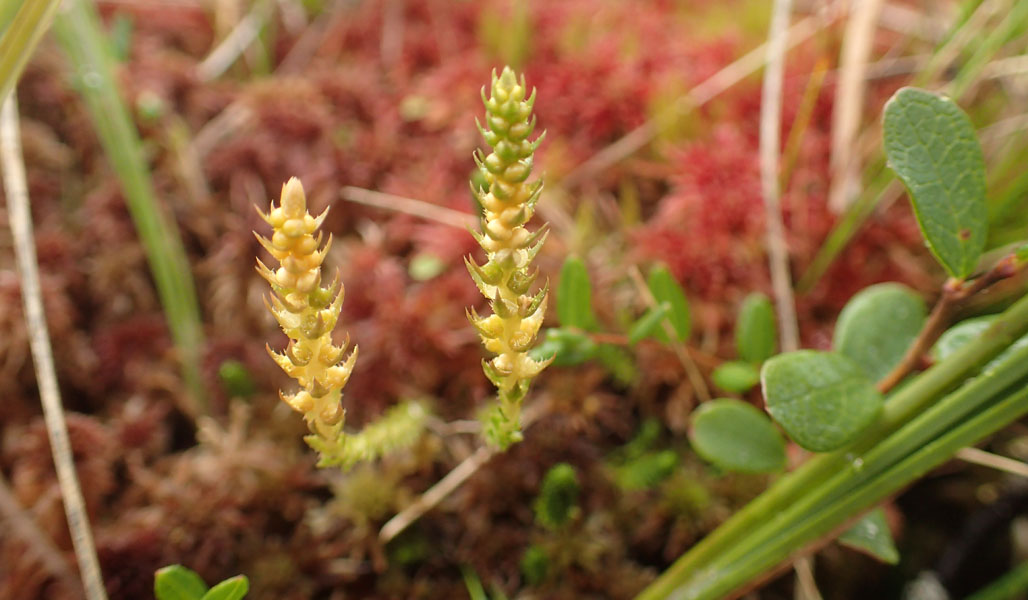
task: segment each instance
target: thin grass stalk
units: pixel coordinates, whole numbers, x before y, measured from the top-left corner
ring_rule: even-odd
[[[176,226],[162,211],[151,181],[138,133],[120,93],[108,45],[95,7],[86,0],[67,0],[54,21],[54,31],[76,73],[81,95],[88,108],[103,147],[120,181],[128,208],[143,245],[172,336],[180,354],[184,378],[194,398],[193,417],[206,413],[206,395],[200,374],[203,333],[197,296],[187,256]]]
[[[9,215],[22,291],[26,321],[47,431],[49,438],[66,515],[86,595],[89,600],[106,600],[106,595],[84,501],[76,472],[66,423],[63,410],[43,304],[29,204],[28,191],[19,135],[16,98],[11,93],[4,102],[0,116],[0,154]]]
[[[0,101],[10,93],[41,38],[48,28],[60,3],[60,0],[25,0],[0,38]],[[10,3],[5,3],[3,13],[5,17],[10,13]]]

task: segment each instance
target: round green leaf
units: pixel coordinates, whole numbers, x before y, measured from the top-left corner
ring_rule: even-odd
[[[885,283],[871,286],[857,293],[846,305],[840,315],[836,325],[833,342],[834,350],[848,357],[861,366],[872,381],[878,381],[887,375],[901,360],[912,342],[922,329],[926,316],[926,307],[920,296],[905,286],[895,283]]]
[[[758,384],[760,380],[760,374],[756,366],[749,362],[737,361],[723,363],[717,367],[712,374],[713,382],[718,388],[728,392],[741,393],[748,391]]]
[[[974,127],[965,113],[950,99],[924,90],[906,87],[896,92],[886,105],[884,113],[884,143],[889,165],[908,188],[917,219],[923,235],[934,255],[952,277],[964,278],[973,272],[985,245],[988,223],[984,158]]]
[[[735,335],[738,354],[741,359],[756,363],[763,362],[775,354],[777,335],[776,319],[772,303],[764,294],[754,293],[746,297],[740,309]]]
[[[727,471],[758,473],[778,471],[784,468],[786,459],[784,441],[781,435],[764,413],[751,405],[738,400],[722,398],[706,402],[692,413],[689,435],[692,446],[698,454],[706,460]]]
[[[764,364],[761,376],[763,391],[768,411],[796,443],[808,450],[823,452],[840,448],[851,440],[877,417],[882,405],[882,397],[860,366],[841,354],[806,350],[777,355]]]

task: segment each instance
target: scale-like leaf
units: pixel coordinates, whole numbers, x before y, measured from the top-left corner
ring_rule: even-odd
[[[881,395],[859,365],[841,354],[806,350],[777,355],[765,363],[760,376],[768,411],[796,443],[809,450],[821,452],[837,449],[850,441],[878,416],[883,401]]]
[[[877,508],[866,515],[840,536],[838,540],[841,544],[865,553],[885,563],[893,565],[899,562],[899,553],[895,545],[885,517],[885,513],[881,508]]]
[[[557,294],[557,311],[559,321],[562,327],[574,327],[585,330],[593,329],[595,322],[591,301],[591,289],[589,276],[585,264],[580,258],[571,256],[567,258],[562,266]]]
[[[751,405],[738,400],[723,398],[706,402],[692,413],[689,435],[690,441],[696,452],[706,460],[727,471],[754,473],[773,472],[784,468],[786,459],[783,438],[765,414]]]
[[[741,359],[755,363],[762,362],[774,355],[776,347],[777,329],[774,309],[770,300],[764,294],[752,293],[746,297],[740,309],[738,320],[735,333],[737,351]]]
[[[973,273],[985,244],[987,228],[986,188],[984,158],[972,124],[964,112],[951,100],[924,90],[907,87],[896,92],[886,105],[884,116],[884,143],[889,165],[906,185],[923,235],[932,252],[951,276],[963,279]]]
[[[157,600],[201,600],[208,589],[205,583],[196,572],[180,565],[169,565],[156,571],[154,583],[154,590]]]
[[[861,366],[871,381],[878,381],[886,375],[901,361],[907,349],[920,332],[926,318],[926,307],[921,297],[912,290],[900,284],[886,283],[871,286],[859,292],[849,301],[840,314],[834,333],[833,346],[836,351],[848,357]]]
[[[666,303],[669,307],[668,318],[679,341],[687,340],[691,332],[691,315],[688,301],[684,291],[667,268],[663,266],[657,266],[649,273],[648,286],[658,304]]]

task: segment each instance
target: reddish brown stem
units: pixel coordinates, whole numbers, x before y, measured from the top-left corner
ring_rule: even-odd
[[[1010,277],[1017,273],[1020,266],[1012,254],[1001,260],[983,275],[969,282],[953,279],[948,280],[943,287],[942,294],[918,336],[911,345],[898,365],[876,384],[878,389],[883,394],[889,391],[917,367],[924,355],[945,331],[956,312],[967,299],[997,282]]]

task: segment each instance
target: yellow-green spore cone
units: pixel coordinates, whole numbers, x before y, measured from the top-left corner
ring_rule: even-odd
[[[485,125],[479,124],[480,131],[492,150],[489,154],[476,153],[475,160],[487,184],[482,190],[473,189],[483,209],[482,231],[475,236],[489,259],[483,266],[467,258],[468,269],[483,295],[491,301],[493,314],[483,317],[471,309],[469,319],[479,332],[485,348],[497,356],[483,363],[484,372],[497,387],[498,403],[487,422],[486,437],[501,448],[521,440],[520,415],[521,404],[531,381],[549,363],[534,360],[527,353],[534,344],[544,315],[547,295],[545,287],[533,295],[529,291],[537,275],[529,266],[545,239],[545,225],[532,234],[524,227],[532,216],[542,190],[542,180],[528,182],[533,166],[533,155],[543,136],[531,141],[536,118],[531,114],[536,94],[528,95],[523,76],[520,80],[508,66],[498,77],[494,71],[489,97],[482,89],[482,97],[486,110]]]
[[[273,230],[270,240],[255,234],[266,250],[278,261],[280,266],[273,270],[259,260],[257,270],[272,286],[269,309],[291,341],[281,354],[268,347],[269,354],[288,375],[296,380],[301,389],[292,395],[280,394],[284,402],[303,415],[313,435],[308,437],[320,438],[321,451],[332,450],[341,451],[344,440],[342,434],[344,412],[341,402],[341,393],[350,376],[357,357],[357,348],[346,358],[346,343],[339,347],[332,342],[332,333],[338,321],[345,291],[337,280],[327,287],[322,287],[321,265],[331,243],[331,238],[322,246],[322,235],[318,230],[325,217],[325,212],[316,218],[308,213],[303,186],[297,178],[291,178],[283,187],[279,206],[272,202],[267,213],[258,211]]]

